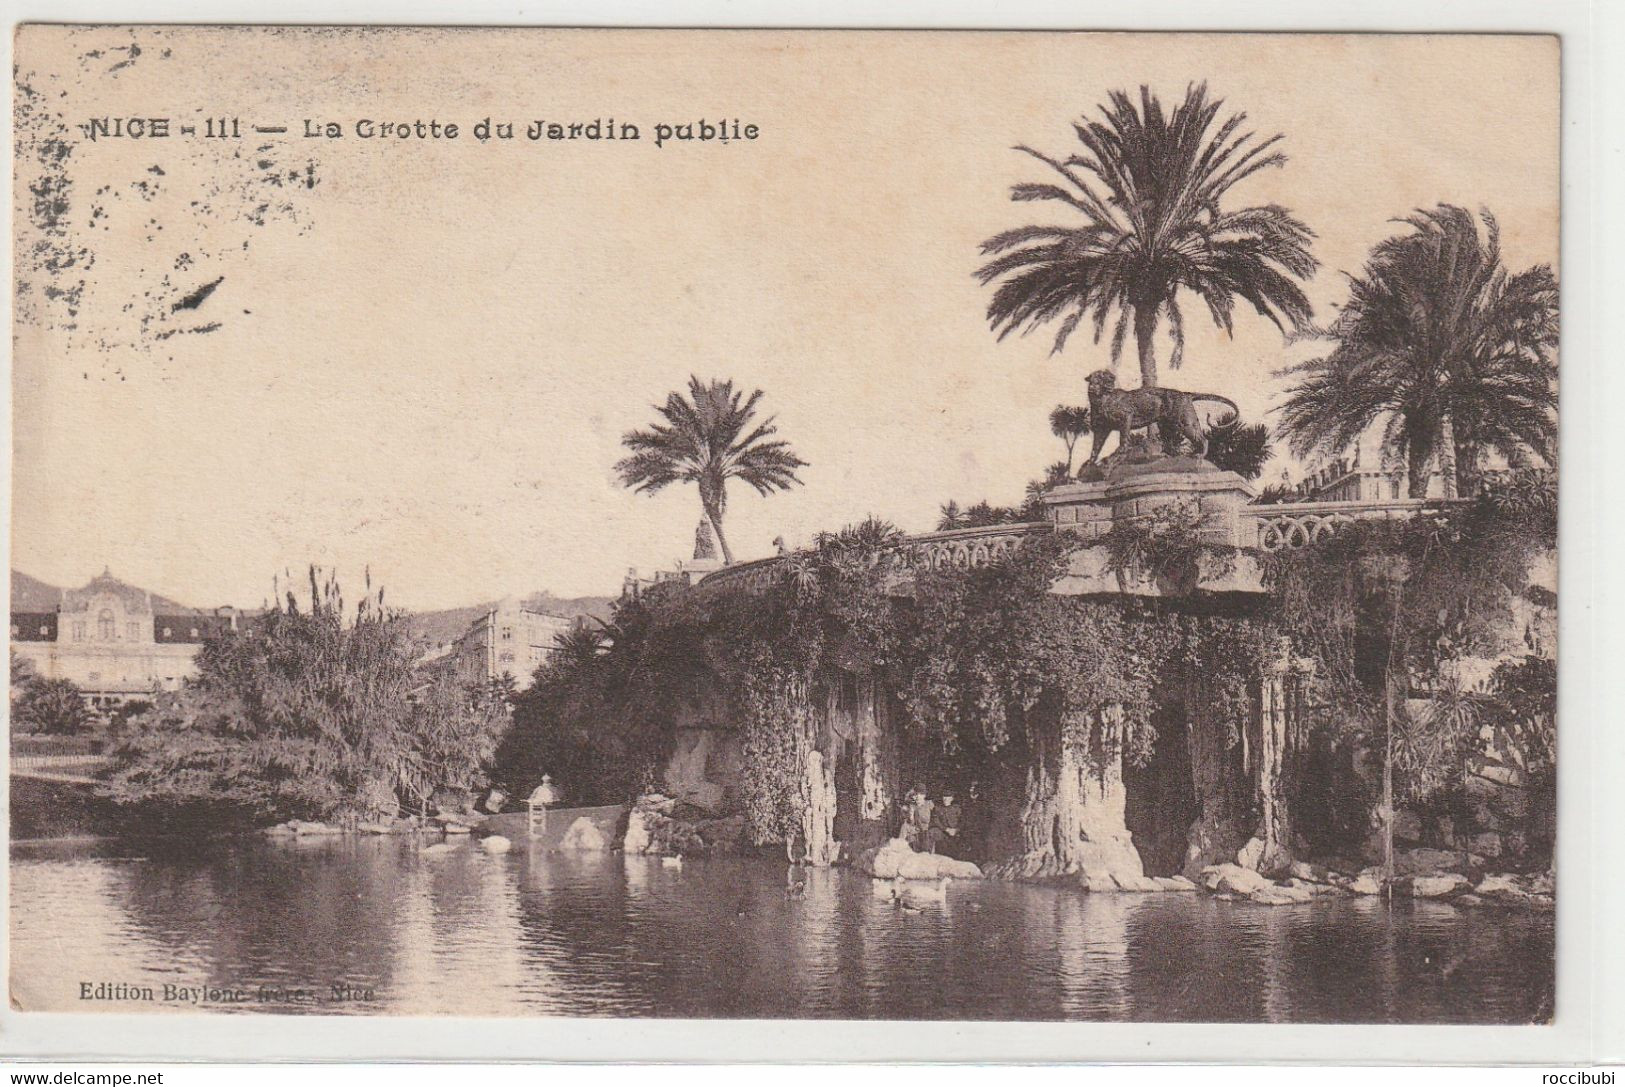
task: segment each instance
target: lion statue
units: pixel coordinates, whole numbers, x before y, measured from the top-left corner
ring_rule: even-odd
[[[1093,446],[1086,464],[1097,464],[1102,449],[1112,432],[1120,434],[1120,448],[1126,446],[1130,435],[1136,428],[1157,426],[1165,453],[1172,454],[1181,438],[1187,440],[1200,456],[1207,456],[1208,432],[1198,415],[1196,404],[1202,401],[1217,402],[1229,409],[1230,416],[1215,423],[1209,419],[1209,426],[1228,426],[1239,420],[1239,407],[1228,398],[1211,393],[1195,393],[1159,387],[1146,387],[1130,390],[1118,389],[1115,374],[1103,369],[1092,373],[1086,378]]]

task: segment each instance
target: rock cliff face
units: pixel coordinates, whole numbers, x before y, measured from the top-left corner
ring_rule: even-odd
[[[1013,828],[1007,810],[1016,798],[995,793],[995,822],[1005,824],[1005,834],[990,843],[994,854],[987,873],[997,879],[1049,879],[1077,874],[1103,884],[1142,880],[1145,871],[1125,822],[1126,794],[1122,771],[1122,714],[1110,708],[1099,714],[1075,714],[1038,728],[1026,765]]]

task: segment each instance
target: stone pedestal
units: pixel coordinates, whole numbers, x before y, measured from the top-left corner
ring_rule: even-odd
[[[1203,538],[1222,547],[1250,549],[1254,543],[1249,525],[1244,529],[1241,511],[1257,494],[1247,481],[1204,460],[1188,457],[1162,457],[1134,463],[1118,464],[1106,469],[1086,469],[1093,477],[1052,487],[1042,498],[1047,514],[1059,529],[1077,533],[1089,540],[1101,540],[1117,525],[1147,520],[1158,511],[1176,506],[1200,515]],[[1167,595],[1168,589],[1148,577],[1121,577],[1108,569],[1105,548],[1086,548],[1074,553],[1068,574],[1052,590],[1067,595],[1126,592],[1142,595]],[[1257,563],[1249,551],[1237,550],[1232,569],[1225,576],[1205,579],[1194,587],[1213,592],[1262,592]]]

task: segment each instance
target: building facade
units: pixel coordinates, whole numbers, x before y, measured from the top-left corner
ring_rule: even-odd
[[[553,653],[557,638],[571,629],[578,620],[525,607],[516,599],[510,598],[500,602],[475,620],[454,645],[452,654],[457,674],[466,683],[483,683],[510,675],[520,689],[530,686],[535,672]]]
[[[45,679],[68,679],[81,689],[92,706],[107,707],[151,696],[155,691],[176,689],[195,672],[194,658],[199,647],[213,633],[237,627],[243,614],[233,607],[207,611],[188,608],[123,582],[105,572],[78,589],[35,590],[26,594],[13,594],[10,629],[12,650]]]

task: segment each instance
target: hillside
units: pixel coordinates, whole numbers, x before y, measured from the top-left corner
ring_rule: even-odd
[[[63,599],[63,589],[13,569],[11,573],[10,590],[10,609],[15,612],[53,612]],[[192,614],[200,610],[113,578],[105,572],[101,577],[117,585],[123,585],[150,596],[153,609],[157,612],[171,614]]]

